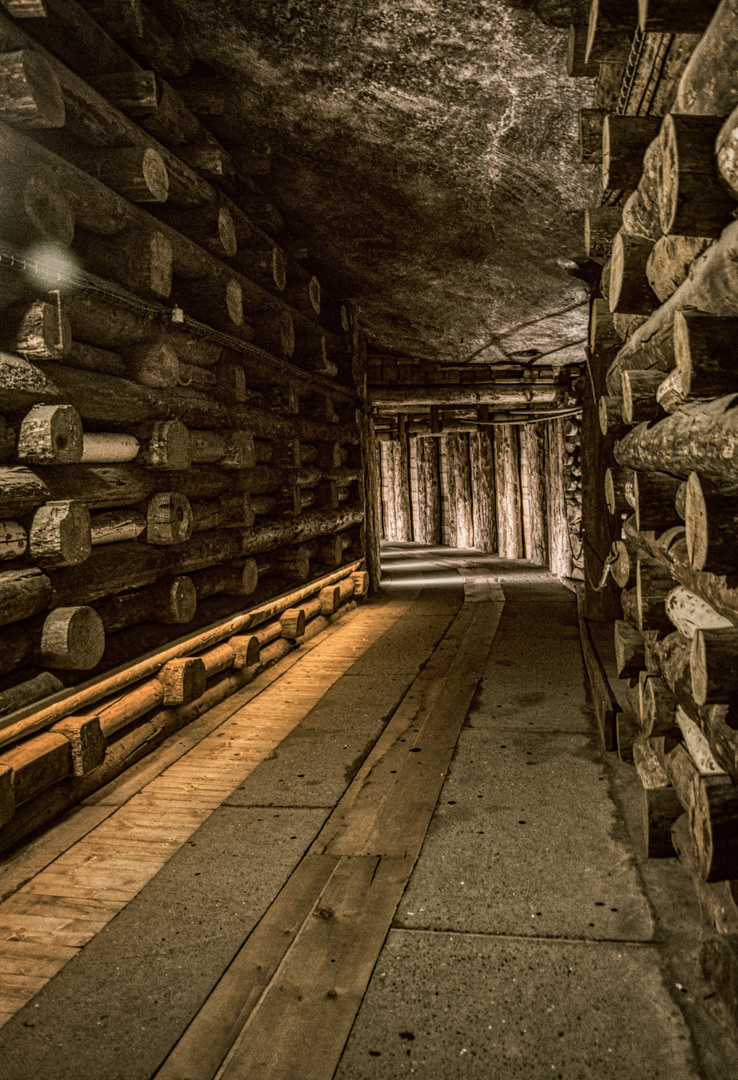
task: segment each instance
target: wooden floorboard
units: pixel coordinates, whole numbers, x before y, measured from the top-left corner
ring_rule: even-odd
[[[256,1010],[252,1014],[221,1073],[222,1080],[296,1080],[325,1080],[333,1075],[380,950],[411,871],[413,860],[373,857],[343,857],[320,898],[319,904],[307,919]],[[331,856],[313,856],[323,861]]]
[[[57,826],[10,858],[0,867],[0,886],[6,897],[0,905],[0,1025],[16,1012],[128,902],[133,899],[212,812],[304,717],[341,675],[408,609],[419,593],[411,590],[393,600],[360,608],[300,648],[161,747],[149,757],[90,798]],[[25,974],[31,981],[17,982]]]
[[[238,957],[156,1076],[156,1080],[244,1080],[329,1080],[333,1076],[374,966],[421,847],[460,732],[493,641],[504,605],[497,590],[477,587],[473,604],[463,608],[408,692],[303,861],[244,946]],[[298,930],[293,920],[289,935],[272,934],[271,927],[285,924],[298,914],[288,897],[299,896],[303,921]],[[229,1042],[233,1045],[221,1065]]]

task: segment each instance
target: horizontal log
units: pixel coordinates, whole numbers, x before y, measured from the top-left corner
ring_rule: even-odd
[[[633,489],[636,513],[636,529],[641,530],[655,530],[662,531],[681,522],[675,506],[675,498],[681,482],[676,478],[664,473],[652,471],[636,471],[634,475],[634,485]]]
[[[711,491],[708,486],[703,484],[698,473],[690,473],[686,488],[685,517],[687,551],[692,567],[696,570],[717,573],[732,573],[738,566],[738,506],[734,495]]]
[[[127,118],[86,82],[35,41],[30,35],[4,15],[0,15],[0,50],[30,49],[47,61],[59,82],[65,107],[65,130],[90,147],[101,148],[142,145],[150,147],[160,153],[166,165],[170,179],[170,199],[178,205],[195,206],[213,201],[213,188],[189,167],[135,123]],[[77,39],[77,33],[55,38],[55,49],[58,41],[65,41],[68,45]],[[90,69],[90,53],[84,59],[84,70],[87,77]]]
[[[642,788],[642,816],[644,832],[645,849],[648,857],[670,857],[675,854],[671,840],[671,827],[673,823],[682,812],[682,807],[656,754],[645,736],[641,735],[636,738],[633,745],[633,760]]]
[[[616,666],[620,678],[635,678],[644,665],[643,634],[623,620],[616,620],[614,624],[614,639]]]
[[[624,417],[624,405],[621,386],[621,394],[602,395],[599,400],[598,409],[599,425],[603,436],[622,434],[628,430],[628,424]]]
[[[638,26],[643,33],[681,34],[701,34],[708,28],[720,0],[709,0],[701,4],[684,3],[679,0],[638,0]]]
[[[692,640],[690,664],[693,697],[697,705],[714,704],[727,704],[738,698],[738,666],[735,661],[738,654],[738,628],[732,627],[715,629],[700,629],[696,631]]]
[[[96,514],[91,516],[91,542],[93,546],[137,539],[146,529],[146,518],[144,514],[133,510],[115,510]]]
[[[663,380],[663,374],[650,371],[627,370],[622,372],[623,419],[626,424],[637,424],[645,421],[649,422],[658,419],[664,412],[656,398],[656,393]]]
[[[649,145],[658,134],[661,122],[659,117],[608,114],[603,121],[602,154],[602,181],[604,189],[634,189],[640,180],[643,168],[644,155]]]
[[[690,267],[694,260],[705,251],[712,241],[709,237],[677,235],[665,235],[656,241],[648,257],[646,265],[646,277],[651,290],[661,302],[666,301],[688,277]]]
[[[4,751],[0,756],[0,766],[10,767],[13,771],[13,789],[15,805],[18,806],[28,801],[42,791],[68,776],[71,770],[71,755],[69,741],[60,732],[45,732],[18,746]]]
[[[639,557],[636,570],[636,600],[638,627],[641,631],[656,630],[667,632],[671,630],[672,625],[665,610],[665,599],[675,583],[668,569],[656,561]]]
[[[609,568],[614,581],[621,589],[632,589],[636,583],[636,572],[637,560],[635,546],[624,540],[615,540],[612,545],[609,558],[611,560]]]
[[[555,404],[561,401],[563,387],[554,383],[542,387],[540,383],[522,384],[518,386],[508,385],[478,388],[472,385],[464,386],[370,387],[369,401],[376,409],[401,407],[403,411],[437,404],[451,406],[474,406],[487,404],[497,406],[520,405],[540,405]]]
[[[0,115],[3,121],[33,128],[59,128],[65,125],[65,104],[59,80],[53,67],[37,50],[23,48],[13,52],[5,52],[0,55]]]
[[[613,466],[608,468],[605,473],[604,484],[605,499],[608,511],[612,515],[619,513],[630,513],[631,509],[635,509],[634,478],[634,470],[621,468]]]
[[[0,716],[5,717],[27,706],[32,705],[55,693],[63,690],[63,684],[56,676],[49,672],[42,672],[31,679],[8,688],[0,693]]]
[[[180,640],[174,645],[147,657],[139,658],[135,664],[127,666],[125,670],[93,679],[89,684],[70,690],[28,716],[19,713],[0,733],[0,745],[5,745],[21,737],[26,737],[71,714],[77,715],[85,708],[158,671],[165,662],[176,657],[187,655],[215,644],[252,625],[257,625],[332,583],[338,582],[352,572],[356,564],[350,565],[291,593],[287,598],[279,597],[247,613],[232,616],[203,631]]]
[[[187,624],[193,620],[197,606],[197,592],[191,577],[182,575],[158,580],[151,586],[112,596],[94,605],[102,621],[106,634],[114,634],[124,629],[148,621],[169,625]]]
[[[91,549],[91,521],[87,506],[72,500],[53,500],[45,503],[34,513],[28,532],[29,555],[36,563],[45,568],[78,565],[89,557]]]
[[[637,8],[630,4],[615,4],[606,0],[590,4],[585,57],[585,63],[612,63],[626,58],[630,50],[630,41],[636,28]]]
[[[727,619],[718,613],[703,598],[681,585],[677,585],[668,595],[665,602],[665,608],[672,623],[684,638],[691,641],[697,630],[730,628],[733,624]]]
[[[685,396],[712,397],[738,391],[738,377],[736,373],[737,348],[735,343],[738,330],[738,317],[715,316],[692,310],[680,310],[674,314],[674,353],[682,391]]]
[[[27,359],[68,360],[72,349],[71,326],[68,319],[59,305],[38,300],[5,308],[2,313],[0,325],[0,348],[9,352],[20,353]]]
[[[660,139],[656,136],[646,149],[643,158],[643,170],[634,191],[627,198],[622,210],[622,231],[629,235],[642,237],[656,242],[662,234],[661,220],[660,216],[658,179],[661,156],[660,149]]]
[[[733,446],[738,444],[734,430],[738,424],[736,410],[731,408],[736,396],[725,396],[706,403],[690,405],[665,417],[655,424],[640,424],[618,442],[614,451],[616,459],[621,466],[637,469],[656,469],[685,479],[694,471],[707,480],[728,484],[738,484],[738,465],[733,459]]]
[[[717,237],[728,222],[735,205],[735,200],[721,184],[715,161],[715,141],[722,125],[722,118],[707,116],[689,116],[669,114],[664,118],[660,133],[660,166],[658,179],[661,225],[664,232],[696,237]]]
[[[37,653],[40,663],[53,669],[74,670],[89,670],[95,667],[102,657],[105,646],[105,631],[100,617],[92,607],[78,605],[69,607],[57,607],[45,618],[37,647]]]
[[[607,384],[610,392],[618,392],[622,371],[626,369],[657,367],[667,373],[675,367],[673,323],[676,311],[691,307],[715,315],[738,315],[738,273],[736,269],[735,248],[738,243],[738,221],[726,227],[718,240],[707,248],[693,263],[689,276],[663,305],[634,331],[613,362],[608,371]]]

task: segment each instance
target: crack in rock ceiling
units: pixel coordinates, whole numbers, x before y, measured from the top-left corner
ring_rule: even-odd
[[[271,174],[258,179],[285,217],[289,236],[308,249],[326,284],[340,280],[345,294],[357,302],[371,343],[377,347],[444,361],[462,361],[477,353],[486,362],[512,355],[529,359],[539,353],[549,362],[581,360],[586,327],[586,292],[576,260],[584,261],[581,212],[590,199],[591,175],[578,161],[577,110],[591,102],[592,82],[566,77],[566,30],[545,23],[535,11],[493,0],[465,3],[454,0],[285,0],[168,0],[169,15],[178,21],[196,57],[229,80],[228,116],[219,118],[220,132],[250,148],[271,148]],[[539,3],[543,15],[565,24],[567,4]]]

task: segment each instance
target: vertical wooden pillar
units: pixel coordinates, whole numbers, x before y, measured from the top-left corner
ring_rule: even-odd
[[[447,546],[455,547],[457,530],[456,525],[456,505],[450,489],[449,474],[448,435],[437,437],[438,447],[441,505],[441,543]]]
[[[417,445],[417,438],[413,437],[408,439],[409,488],[412,532],[413,540],[421,542],[421,531],[419,515],[418,486]]]
[[[528,424],[519,426],[521,484],[523,496],[524,512],[523,516],[525,557],[538,565],[548,565],[548,544],[546,514],[546,502],[544,432],[540,424]]]
[[[505,424],[494,427],[494,443],[498,544],[500,556],[512,559],[523,558],[521,499],[518,451],[518,436],[516,426]]]
[[[410,478],[408,436],[407,431],[407,416],[401,413],[398,417],[398,432],[397,493],[396,491],[398,522],[398,540],[412,541],[413,537],[410,491]]]
[[[494,457],[491,427],[483,427],[476,433],[469,433],[469,444],[474,540],[474,546],[482,552],[489,553],[497,551],[497,524],[495,494]]]
[[[364,502],[364,521],[362,529],[362,537],[367,569],[370,576],[370,590],[375,591],[379,586],[380,572],[380,554],[379,545],[382,534],[382,510],[379,444],[376,439],[373,419],[366,413],[361,410],[360,431],[362,459]]]
[[[381,492],[383,531],[383,537],[390,541],[404,541],[412,539],[409,497],[409,478],[407,464],[407,453],[403,454],[401,441],[393,439],[379,444],[381,452]]]
[[[418,520],[418,530],[416,537],[420,543],[439,544],[441,540],[441,500],[438,445],[440,440],[434,437],[419,437],[415,440],[416,452]]]
[[[394,492],[395,488],[395,458],[393,450],[394,441],[379,442],[380,454],[380,491],[381,513],[381,535],[384,540],[394,540],[396,531],[396,520]]]
[[[448,542],[458,548],[467,548],[473,545],[473,524],[471,494],[471,480],[468,439],[466,434],[447,435],[445,440],[446,454],[446,467],[448,502],[453,505],[453,518],[455,522],[455,538]]]
[[[572,555],[569,537],[564,488],[563,462],[564,456],[564,445],[563,420],[559,418],[545,423],[546,498],[549,545],[549,555],[548,564],[551,571],[559,577],[571,577],[572,569]]]

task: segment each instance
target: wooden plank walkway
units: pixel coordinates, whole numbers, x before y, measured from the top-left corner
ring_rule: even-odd
[[[310,849],[156,1075],[156,1080],[237,1080],[258,1076],[262,1080],[329,1080],[333,1076],[384,940],[421,848],[462,727],[497,630],[504,603],[499,587],[482,588],[477,576],[470,603],[465,604],[410,689]]]
[[[123,907],[135,896],[220,804],[305,716],[339,677],[404,613],[418,593],[406,590],[400,597],[358,609],[259,676],[251,684],[168,741],[151,756],[87,800],[85,804],[0,866],[0,965],[0,1027],[21,1008]]]

